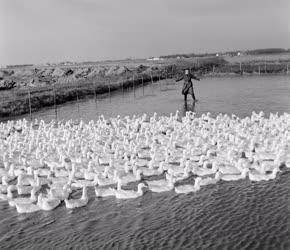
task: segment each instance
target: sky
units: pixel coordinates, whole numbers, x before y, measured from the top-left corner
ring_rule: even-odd
[[[95,61],[111,59],[140,58],[180,53],[197,53],[264,48],[290,48],[290,0],[144,0],[0,0],[0,65],[73,61]]]

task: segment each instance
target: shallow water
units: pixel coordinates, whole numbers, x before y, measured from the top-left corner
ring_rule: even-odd
[[[177,195],[173,191],[159,194],[146,191],[144,195],[137,199],[126,201],[121,201],[114,198],[96,199],[92,189],[89,193],[90,200],[87,207],[70,211],[63,205],[51,212],[39,212],[29,215],[20,215],[5,202],[0,202],[0,249],[137,249],[290,249],[290,169],[283,169],[273,181],[253,183],[247,179],[233,182],[226,182],[222,181],[215,185],[203,187],[198,193],[183,195]],[[209,111],[215,114],[220,112],[233,113],[242,116],[250,114],[252,110],[268,112],[290,112],[290,77],[251,77],[249,78],[217,79],[206,79],[195,84],[196,95],[199,101],[195,106],[195,112],[200,113]],[[180,95],[181,85],[166,85],[165,81],[161,86],[157,84],[144,88],[144,97],[142,87],[135,91],[135,99],[133,92],[115,93],[109,98],[98,99],[96,108],[94,99],[61,106],[58,110],[58,119],[82,118],[86,120],[90,120],[102,113],[108,116],[149,113],[168,114],[178,109],[184,112],[183,100]],[[54,119],[54,109],[50,109],[43,112],[35,113],[34,118]],[[136,187],[133,183],[130,187]]]
[[[0,203],[1,211],[0,221],[2,225],[0,231],[0,249],[44,249],[48,248],[65,249],[72,247],[76,249],[226,249],[290,249],[289,230],[290,214],[289,195],[290,171],[286,170],[273,181],[256,183],[252,183],[248,180],[232,182],[220,182],[216,185],[205,187],[195,194],[177,195],[173,192],[161,193],[155,193],[147,192],[140,198],[128,201],[121,201],[114,198],[100,199],[95,198],[93,192],[89,193],[91,198],[87,207],[70,211],[62,206],[51,212],[40,212],[30,215],[19,215],[5,203]]]
[[[195,81],[194,84],[195,94],[198,101],[195,105],[192,105],[191,97],[188,95],[188,104],[186,108],[181,94],[182,82],[178,83],[170,79],[145,86],[143,91],[142,87],[135,88],[135,94],[132,88],[112,93],[110,99],[108,95],[97,96],[97,100],[92,98],[57,106],[57,117],[54,108],[46,109],[40,112],[36,112],[32,114],[32,118],[40,118],[48,121],[56,118],[60,120],[77,119],[82,119],[86,121],[94,119],[99,115],[103,114],[108,117],[120,115],[121,116],[146,113],[151,115],[155,112],[161,115],[167,115],[174,113],[178,110],[183,114],[188,110],[194,111],[198,114],[206,112],[210,112],[215,115],[219,113],[237,114],[242,117],[250,115],[252,111],[259,111],[263,110],[266,114],[279,112],[281,113],[286,112],[290,113],[290,75],[285,76],[263,76],[224,78],[206,78],[199,82]],[[29,115],[24,115],[25,118],[30,119]]]

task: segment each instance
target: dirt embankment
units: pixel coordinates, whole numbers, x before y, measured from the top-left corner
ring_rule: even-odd
[[[59,67],[46,67],[40,68],[32,67],[9,69],[1,70],[2,82],[13,82],[14,86],[0,92],[0,117],[14,116],[39,110],[44,107],[56,105],[90,96],[95,96],[114,91],[121,88],[126,88],[149,83],[163,78],[161,68],[153,66],[138,65],[130,68],[123,65],[116,65],[104,66]]]

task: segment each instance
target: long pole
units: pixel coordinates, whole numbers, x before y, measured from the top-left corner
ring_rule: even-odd
[[[289,67],[287,62],[287,70],[286,72],[288,75],[289,71]]]
[[[111,80],[109,78],[109,85],[108,83],[109,92],[109,96],[111,102],[111,87],[110,89]]]
[[[160,91],[161,93],[161,80],[160,82],[161,78],[159,73],[159,81]]]
[[[31,101],[31,96],[30,89],[28,89],[28,93],[29,105],[30,119],[31,121],[32,119],[32,114]]]
[[[95,81],[93,81],[94,95],[95,101],[97,104],[97,96],[96,89],[96,85]]]
[[[135,94],[135,84],[134,73],[133,75],[133,79],[132,77],[133,82],[133,86],[134,98],[136,97]]]
[[[77,103],[78,115],[79,117],[80,110],[79,103],[78,90],[78,85],[77,83],[76,93]]]
[[[121,82],[122,86],[122,94],[124,98],[124,81],[126,80],[122,80]]]
[[[97,114],[97,96],[96,83],[94,79],[93,83],[94,87],[93,85],[94,91],[95,104],[96,112],[96,116]]]
[[[150,73],[151,79],[151,85],[152,95],[153,93],[153,82],[154,84],[153,79],[152,72]]]
[[[58,120],[57,106],[56,101],[56,94],[55,85],[53,85],[54,99],[54,103],[55,115],[55,119]]]
[[[142,82],[143,95],[144,97],[144,84],[143,75],[141,76]]]

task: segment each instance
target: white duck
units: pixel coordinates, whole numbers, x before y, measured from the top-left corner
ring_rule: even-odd
[[[92,164],[89,163],[88,168],[89,169],[85,169],[84,172],[84,176],[85,180],[93,181],[95,178],[96,174],[93,170]]]
[[[143,191],[142,188],[147,186],[143,183],[139,183],[138,185],[138,189],[137,191],[131,190],[123,190],[121,187],[121,183],[122,182],[118,181],[118,186],[116,190],[115,191],[115,195],[117,199],[132,199],[137,198],[143,195]]]
[[[123,184],[127,184],[133,182],[140,181],[141,179],[141,172],[142,174],[141,170],[137,169],[135,174],[129,174],[131,173],[122,176],[118,176],[118,174],[115,170],[115,178],[114,178],[117,182],[121,182]]]
[[[6,201],[11,199],[13,198],[13,194],[12,191],[14,190],[14,186],[13,185],[9,185],[11,186],[8,186],[7,190],[7,194],[1,193],[0,194],[0,200]]]
[[[168,179],[170,180],[159,180],[147,182],[148,188],[153,192],[164,192],[171,191],[174,187],[173,177],[171,176],[172,177]]]
[[[39,206],[32,203],[16,203],[15,206],[18,213],[32,213],[36,212],[40,210],[40,207]]]
[[[87,205],[88,201],[87,191],[87,187],[85,186],[84,185],[82,194],[81,198],[77,199],[64,199],[66,208],[71,209],[82,207]]]
[[[96,197],[102,197],[115,196],[115,189],[111,188],[95,187],[95,191]]]
[[[98,185],[100,186],[104,186],[116,184],[117,181],[114,179],[103,177],[102,174],[98,174],[100,175],[97,175],[96,180]]]
[[[85,186],[89,187],[94,186],[98,183],[98,180],[96,175],[93,181],[85,179],[77,180],[73,180],[71,184],[71,187],[78,189],[82,189]]]
[[[221,175],[223,175],[218,171],[215,175],[215,177],[213,178],[211,177],[201,178],[199,184],[200,186],[204,186],[208,185],[215,184],[221,179]]]
[[[61,200],[61,201],[67,199],[72,191],[69,184],[65,184],[64,186],[55,187],[51,187],[49,191],[49,197],[51,198],[55,198]]]
[[[187,179],[190,175],[191,172],[190,167],[187,163],[185,168],[183,168],[183,172],[180,173],[176,172],[172,174],[167,174],[166,172],[166,178],[167,180],[172,177],[169,176],[172,176],[174,178],[175,182]]]
[[[141,171],[144,176],[148,176],[161,175],[164,171],[163,165],[164,166],[162,163],[164,162],[160,162],[159,166],[156,170],[153,166],[153,162],[151,160],[148,164],[148,168],[146,167],[141,167],[135,168],[135,166],[133,166],[133,171],[137,172],[137,169],[141,170]]]
[[[221,179],[225,181],[236,181],[241,179],[245,179],[247,175],[247,173],[250,171],[247,169],[243,169],[241,173],[242,174],[223,174],[221,175]]]
[[[268,174],[265,173],[261,173],[257,171],[253,172],[255,171],[250,171],[249,174],[249,179],[252,181],[267,181],[273,179],[275,179],[278,172],[280,171],[278,167],[274,169],[272,173]]]
[[[45,196],[41,193],[40,193],[37,200],[37,204],[41,210],[48,211],[50,211],[54,209],[61,204],[61,200],[54,197],[50,197],[50,195],[47,197],[43,197]]]
[[[192,173],[199,176],[204,176],[214,174],[218,171],[217,167],[215,163],[212,163],[212,167],[210,168],[207,167],[209,163],[206,160],[203,164],[203,167],[194,166],[192,170]]]
[[[35,171],[33,174],[33,171],[31,167],[28,167],[27,170],[27,174],[20,174],[17,178],[17,184],[20,185],[30,185],[30,183],[34,181],[37,174]]]
[[[3,193],[7,192],[7,188],[9,187],[8,178],[7,176],[2,176],[2,183],[0,185],[0,192]]]
[[[218,167],[218,169],[221,173],[225,175],[226,174],[240,174],[241,172],[238,168],[232,165],[228,164],[220,164]]]
[[[12,198],[8,200],[9,205],[13,207],[17,206],[15,205],[18,204],[23,204],[32,203],[36,202],[37,199],[35,193],[36,195],[37,190],[36,188],[32,188],[30,197],[24,197]]]
[[[179,194],[181,193],[185,193],[196,192],[200,190],[200,183],[199,185],[201,178],[199,177],[198,176],[195,180],[195,184],[193,185],[182,185],[175,187],[175,192]]]

